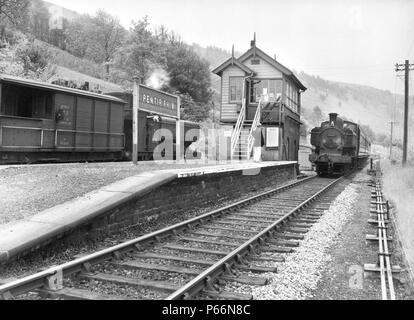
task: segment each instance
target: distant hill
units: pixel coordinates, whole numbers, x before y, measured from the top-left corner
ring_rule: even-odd
[[[297,75],[308,89],[302,96],[302,105],[308,112],[317,106],[326,114],[330,112],[335,112],[349,119],[362,124],[369,125],[375,133],[389,134],[390,130],[390,126],[389,122],[394,116],[394,111],[396,120],[400,123],[400,126],[396,126],[395,137],[402,139],[403,107],[403,95],[395,95],[389,91],[362,85],[336,82],[323,79],[317,76],[312,76],[302,72]],[[414,116],[411,112],[410,117],[411,124],[414,125]],[[410,102],[412,106],[414,102],[414,97],[411,96]]]

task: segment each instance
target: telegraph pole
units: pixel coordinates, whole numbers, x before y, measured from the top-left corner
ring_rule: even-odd
[[[396,72],[401,71],[405,71],[405,93],[404,114],[404,126],[403,147],[403,153],[402,164],[405,165],[407,160],[407,149],[408,127],[408,116],[409,94],[409,75],[410,67],[414,67],[414,64],[409,64],[409,60],[405,60],[405,64],[396,64]],[[399,68],[401,67],[402,69]]]

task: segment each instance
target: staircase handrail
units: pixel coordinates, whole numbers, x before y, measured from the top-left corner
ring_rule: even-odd
[[[249,159],[253,149],[254,143],[254,133],[260,123],[261,113],[262,105],[264,98],[263,94],[260,98],[252,124],[247,141],[248,142],[247,155],[248,159]]]
[[[243,83],[243,89],[242,98],[243,96],[242,102],[242,106],[235,126],[231,139],[231,155],[233,156],[234,151],[237,145],[238,140],[239,142],[240,133],[244,123],[246,112],[246,108],[245,87],[246,83]]]

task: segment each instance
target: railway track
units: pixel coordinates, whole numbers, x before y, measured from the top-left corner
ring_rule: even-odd
[[[81,257],[69,262],[0,286],[0,299],[39,299],[44,298],[61,299],[169,299],[252,299],[251,295],[223,290],[226,281],[251,285],[264,285],[268,282],[261,274],[268,272],[277,272],[276,268],[261,265],[262,261],[283,262],[285,255],[293,251],[309,228],[317,221],[333,199],[327,192],[343,178],[337,180],[315,177],[311,177],[296,181],[275,189],[232,204],[130,241]]]
[[[396,296],[392,272],[391,255],[389,248],[386,223],[389,221],[389,210],[387,210],[388,203],[384,201],[381,188],[381,183],[380,179],[376,179],[372,196],[375,198],[375,212],[377,217],[378,239],[379,252],[378,255],[378,261],[381,283],[381,290],[382,300],[395,300]]]

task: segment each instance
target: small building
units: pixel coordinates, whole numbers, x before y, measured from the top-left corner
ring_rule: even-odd
[[[288,160],[297,161],[300,135],[300,127],[301,93],[307,89],[290,70],[258,48],[255,39],[251,42],[251,48],[238,58],[234,58],[234,49],[231,57],[211,72],[221,77],[221,99],[220,120],[222,127],[232,132],[231,137],[231,154],[233,159],[248,159],[252,156],[253,150],[253,135],[257,136],[257,132],[261,132],[261,160]]]

